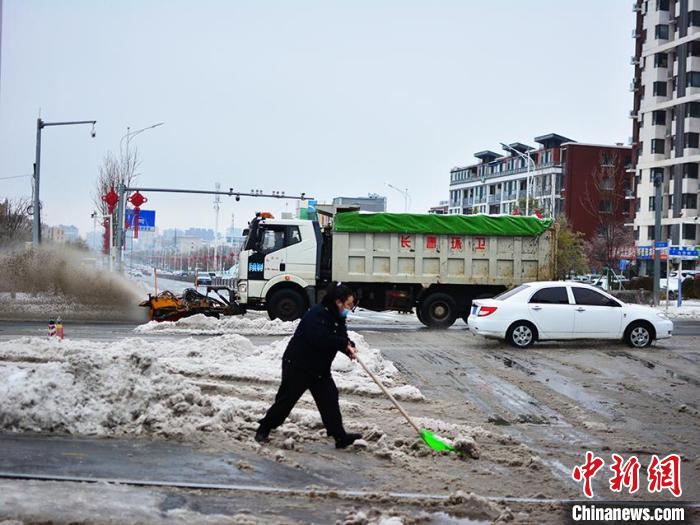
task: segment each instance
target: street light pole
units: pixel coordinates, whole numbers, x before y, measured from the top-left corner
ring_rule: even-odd
[[[130,170],[129,145],[131,138],[145,131],[161,126],[165,122],[160,122],[132,132],[127,126],[127,132],[120,140],[120,152],[121,154],[123,141],[126,139],[126,147],[124,159],[124,165],[123,172],[119,186],[126,187],[130,182],[127,171]],[[125,220],[126,206],[123,200],[123,195],[121,191],[119,193],[120,198],[117,210],[117,218],[116,237],[115,241],[117,244],[116,248],[117,264],[118,271],[122,272],[123,254],[122,256],[123,230],[123,225]]]
[[[409,204],[410,198],[408,191],[408,187],[403,190],[387,182],[386,181],[386,186],[391,188],[401,193],[404,197],[404,212],[407,213],[409,208]]]
[[[529,198],[531,183],[531,169],[532,167],[534,172],[534,162],[528,152],[525,154],[508,145],[501,143],[502,147],[507,150],[515,153],[522,158],[525,158],[528,162],[527,166],[526,179],[526,210],[525,215],[529,217]],[[552,207],[555,205],[552,203]]]
[[[661,233],[662,195],[663,173],[656,172],[654,175],[655,199],[654,201],[655,207],[654,241],[652,247],[652,252],[654,259],[654,279],[653,283],[654,299],[654,305],[658,307],[660,300],[660,273],[661,269],[660,258],[661,253],[656,248],[656,243],[661,241]],[[667,274],[667,295],[670,288],[669,279]]]
[[[41,142],[41,132],[44,127],[54,126],[92,124],[91,136],[94,138],[96,134],[95,129],[96,120],[55,122],[46,122],[38,117],[37,122],[36,144],[35,161],[33,179],[33,203],[32,208],[33,216],[32,241],[35,246],[41,243],[41,212],[40,189]]]

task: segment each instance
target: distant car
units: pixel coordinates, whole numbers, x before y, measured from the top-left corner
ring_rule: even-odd
[[[212,277],[209,273],[205,272],[202,272],[197,274],[197,280],[196,285],[199,286],[208,286],[212,284]]]
[[[674,324],[666,316],[650,307],[625,303],[591,285],[569,281],[537,282],[524,284],[491,299],[480,299],[473,301],[467,324],[473,333],[506,341],[517,348],[526,348],[539,340],[579,339],[622,339],[634,348],[647,348],[653,340],[671,337]]]
[[[660,288],[664,290],[668,289],[670,295],[674,295],[678,290],[678,270],[670,272],[668,279],[664,278],[660,279]],[[689,279],[700,279],[700,271],[692,270],[681,270],[681,279],[683,282]]]

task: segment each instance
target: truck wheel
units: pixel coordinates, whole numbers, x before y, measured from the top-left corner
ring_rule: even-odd
[[[421,323],[425,324],[425,323],[422,317],[421,311],[422,305],[421,306],[420,304],[415,307],[415,312],[416,316]]]
[[[452,297],[444,293],[434,293],[426,298],[421,305],[421,316],[418,318],[427,326],[437,328],[448,328],[453,324],[456,318],[456,304]]]
[[[292,321],[301,318],[305,310],[304,298],[297,291],[289,289],[284,289],[273,293],[268,303],[268,314],[271,320],[279,318],[283,321]]]

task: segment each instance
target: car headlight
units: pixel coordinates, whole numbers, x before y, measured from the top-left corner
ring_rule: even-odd
[[[657,316],[661,318],[662,319],[667,320],[670,318],[664,313],[657,313]]]

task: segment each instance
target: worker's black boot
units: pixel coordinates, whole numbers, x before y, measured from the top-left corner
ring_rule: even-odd
[[[362,435],[358,433],[347,433],[342,436],[335,438],[335,445],[337,449],[343,449],[354,443],[356,440],[361,439]]]
[[[255,441],[262,444],[267,443],[270,441],[269,436],[269,430],[259,427],[254,437]]]

